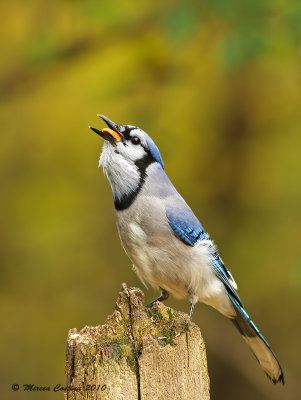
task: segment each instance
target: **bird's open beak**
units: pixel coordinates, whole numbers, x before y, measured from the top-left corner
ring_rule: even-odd
[[[110,120],[106,117],[98,114],[98,116],[104,120],[108,126],[110,128],[105,128],[101,131],[95,128],[91,127],[89,127],[89,128],[100,136],[114,144],[118,141],[122,141],[123,137],[119,129],[119,125],[115,124],[114,122]]]

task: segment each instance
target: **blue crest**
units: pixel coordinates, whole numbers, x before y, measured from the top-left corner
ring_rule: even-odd
[[[164,170],[164,164],[162,158],[158,149],[153,140],[144,132],[145,135],[147,140],[150,152],[152,156],[162,167]]]

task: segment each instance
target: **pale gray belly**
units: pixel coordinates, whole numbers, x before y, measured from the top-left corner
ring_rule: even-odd
[[[227,295],[221,282],[214,273],[209,261],[209,251],[204,240],[192,247],[185,244],[175,236],[166,219],[165,208],[159,200],[148,201],[148,207],[132,207],[116,215],[119,234],[125,251],[134,264],[134,268],[141,281],[154,287],[160,287],[176,297],[183,298],[193,294],[197,295],[198,300],[216,308],[225,315],[229,315],[233,311],[229,307]],[[156,212],[152,211],[153,206]]]
[[[118,218],[117,224],[121,240],[124,248],[127,254],[134,264],[134,268],[141,281],[145,284],[149,284],[154,287],[160,287],[164,289],[169,293],[179,298],[187,297],[192,292],[200,291],[201,287],[208,285],[206,281],[211,280],[212,270],[208,269],[207,260],[207,250],[201,247],[197,248],[188,246],[176,237],[167,223],[165,224],[158,220],[160,216],[155,221],[145,221],[146,216],[139,218],[139,215],[129,219],[127,215],[122,215],[122,218]]]

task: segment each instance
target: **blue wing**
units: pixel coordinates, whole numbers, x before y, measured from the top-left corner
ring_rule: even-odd
[[[213,243],[210,239],[208,234],[205,231],[203,227],[190,208],[183,209],[176,207],[166,207],[166,215],[168,222],[174,233],[179,239],[187,245],[194,246],[198,241],[206,240],[206,245],[210,251],[211,265],[214,271],[218,277],[231,292],[242,307],[242,303],[235,290],[237,286],[231,274],[225,266],[218,254]]]
[[[186,244],[192,246],[199,240],[207,239],[209,238],[207,234],[204,230],[201,224],[195,216],[191,210],[183,210],[179,208],[171,208],[166,208],[166,215],[170,226],[173,230],[176,236]]]

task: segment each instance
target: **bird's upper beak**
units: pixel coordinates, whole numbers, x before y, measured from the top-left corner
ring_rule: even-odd
[[[98,117],[102,118],[108,126],[110,128],[105,128],[101,131],[95,128],[91,127],[88,127],[100,136],[109,141],[113,144],[116,144],[116,141],[123,141],[123,136],[120,131],[119,125],[110,120],[106,117],[102,115],[98,114]]]

